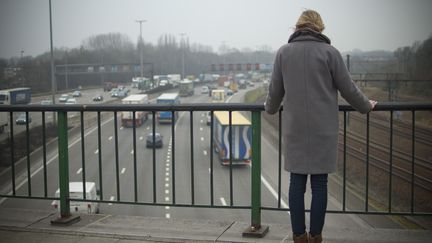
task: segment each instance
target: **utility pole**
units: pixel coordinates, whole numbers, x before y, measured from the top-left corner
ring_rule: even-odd
[[[147,22],[147,20],[136,20],[140,25],[140,37],[139,41],[140,55],[140,67],[141,73],[140,71],[141,77],[142,79],[144,75],[143,74],[143,48],[142,43],[143,45],[142,30],[142,23]]]
[[[65,55],[65,76],[66,88],[67,90],[69,85],[68,78],[68,53],[66,50]]]
[[[180,33],[181,38],[182,54],[182,80],[185,79],[185,42],[183,37],[187,34],[185,33]]]
[[[52,17],[51,4],[51,0],[49,0],[49,11],[50,29],[50,51],[51,69],[51,85],[52,103],[55,104],[55,93],[56,87],[54,70],[54,66],[53,49],[53,44],[52,25]],[[53,116],[53,125],[57,124],[56,123],[56,114],[54,111]]]

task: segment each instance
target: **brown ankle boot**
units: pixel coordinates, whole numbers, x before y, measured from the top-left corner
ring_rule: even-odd
[[[293,234],[293,239],[294,243],[308,243],[308,237],[307,233],[304,233],[304,234],[297,236]]]
[[[319,234],[313,237],[310,233],[309,235],[308,242],[311,243],[321,243],[322,241],[322,234]]]

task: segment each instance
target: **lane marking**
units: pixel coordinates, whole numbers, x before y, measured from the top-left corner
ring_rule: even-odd
[[[169,194],[169,190],[165,190],[165,194]]]
[[[169,201],[170,200],[169,197],[165,197],[165,201]]]
[[[204,137],[201,137],[201,141],[204,141]]]
[[[168,210],[171,208],[169,206],[165,206],[165,209]]]
[[[167,154],[167,160],[171,157],[169,156],[171,155]]]
[[[139,140],[143,140],[143,136],[141,136],[140,135]]]
[[[167,171],[165,174],[168,178],[169,174]]]
[[[170,218],[170,214],[168,213],[166,213],[165,217],[169,219]]]
[[[113,136],[111,136],[107,139],[110,141],[112,140]]]
[[[169,182],[169,177],[165,178],[165,181],[168,182]]]
[[[122,168],[121,173],[122,174],[124,174],[126,170],[126,168]]]
[[[204,128],[200,127],[200,131],[203,131],[203,129]]]
[[[169,183],[167,183],[166,182],[165,187],[169,188]]]
[[[32,178],[38,173],[42,170],[43,170],[44,166],[42,165],[31,174],[30,177]],[[79,137],[71,143],[69,144],[68,149],[69,149],[76,144],[81,141],[81,137]],[[16,186],[16,190],[17,190],[27,183],[27,178],[25,178],[21,183]],[[90,129],[85,135],[84,133],[84,137],[86,137],[98,129],[98,127],[94,127],[96,128]],[[52,158],[47,161],[46,166],[47,166],[58,157],[58,154],[55,154]],[[104,121],[106,122],[101,123],[101,127],[105,125],[113,120],[113,118],[109,118],[111,119]],[[6,200],[9,198],[4,198],[0,200],[0,205]],[[9,191],[8,195],[12,195],[12,191],[13,190]]]
[[[134,150],[131,150],[131,154],[133,155],[134,154]]]
[[[270,184],[264,177],[264,176],[261,175],[261,180],[262,182],[267,188],[276,200],[278,200],[278,193],[274,190]],[[288,206],[286,202],[281,198],[281,207],[284,208],[288,208]],[[288,214],[291,214],[289,213],[291,212],[287,211]]]
[[[211,174],[211,168],[209,168],[208,172],[209,170],[209,174]]]
[[[114,198],[116,197],[112,196],[111,196],[109,200],[112,201],[114,201]],[[112,203],[108,203],[108,205],[114,205]]]
[[[207,151],[205,150],[204,149],[203,153],[206,157],[207,154]]]
[[[200,123],[203,123],[203,120],[200,120]]]
[[[225,199],[222,197],[221,196],[220,200],[223,206],[227,206]]]
[[[76,173],[76,174],[80,174],[82,172],[82,168],[79,168]]]
[[[149,126],[145,129],[149,130],[151,128]]]
[[[99,150],[97,148],[96,151],[95,150],[94,154],[98,154],[99,152]]]
[[[123,130],[123,126],[122,127],[121,125],[120,130]]]
[[[168,167],[167,166],[166,171],[169,172],[170,168]]]

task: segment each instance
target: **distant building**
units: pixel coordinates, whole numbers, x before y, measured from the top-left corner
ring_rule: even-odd
[[[3,70],[4,74],[4,78],[7,79],[9,79],[17,76],[17,75],[21,70],[21,68],[17,68],[13,67],[15,68],[4,68]]]

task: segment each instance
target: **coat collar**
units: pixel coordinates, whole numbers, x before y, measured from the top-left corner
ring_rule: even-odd
[[[290,37],[288,41],[288,43],[300,41],[311,41],[324,42],[328,44],[331,44],[331,42],[329,38],[323,34],[313,30],[309,28],[303,28],[294,32]]]

